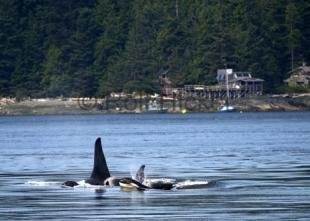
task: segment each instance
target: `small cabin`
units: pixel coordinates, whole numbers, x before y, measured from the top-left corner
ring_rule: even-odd
[[[289,86],[294,87],[299,86],[304,87],[306,88],[310,86],[310,66],[306,66],[304,63],[303,65],[294,69],[293,71],[289,72],[290,76],[290,77],[283,81]]]

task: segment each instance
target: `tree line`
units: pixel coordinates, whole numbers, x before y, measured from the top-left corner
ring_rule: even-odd
[[[157,0],[18,0],[0,0],[0,96],[31,97],[84,96],[103,96],[112,92],[123,92],[142,91],[149,93],[159,92],[158,74],[164,70],[168,70],[168,74],[176,87],[186,84],[215,84],[216,69],[227,67],[240,71],[251,71],[256,77],[263,78],[266,92],[274,92],[279,88],[291,69],[298,66],[303,62],[310,63],[310,1],[305,0]]]

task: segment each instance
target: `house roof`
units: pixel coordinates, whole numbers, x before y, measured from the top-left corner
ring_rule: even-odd
[[[298,69],[305,73],[310,73],[310,66],[300,66]]]
[[[302,65],[304,66],[300,66],[294,69],[295,70],[288,72],[291,74],[297,74],[295,73],[305,75],[310,75],[310,66],[308,66]]]

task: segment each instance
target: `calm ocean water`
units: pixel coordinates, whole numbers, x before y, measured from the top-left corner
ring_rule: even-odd
[[[51,116],[0,117],[0,220],[110,220],[114,219],[135,220],[139,219],[156,220],[310,220],[310,112],[300,113],[268,113],[194,114],[178,115],[174,114],[134,115]],[[116,176],[131,176],[142,163],[146,165],[145,173],[148,178],[170,178],[182,181],[209,181],[210,185],[193,189],[176,189],[169,191],[157,190],[125,192],[118,188],[62,188],[61,183],[67,180],[79,181],[89,177],[92,167],[94,141],[98,136],[102,137],[104,151],[112,174]]]

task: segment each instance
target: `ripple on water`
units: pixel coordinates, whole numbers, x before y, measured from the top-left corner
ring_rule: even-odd
[[[217,114],[163,115],[107,115],[73,116],[0,117],[0,163],[0,220],[100,220],[106,219],[180,220],[271,220],[307,220],[310,216],[310,166],[309,162],[310,144],[310,116],[308,111],[304,113],[250,113],[225,115]],[[116,176],[128,176],[142,164],[146,164],[147,179],[157,179],[168,178],[185,185],[189,182],[197,184],[196,188],[174,189],[170,191],[152,190],[142,192],[136,191],[126,192],[118,188],[90,188],[82,185],[77,188],[62,188],[61,183],[67,180],[81,181],[89,176],[93,162],[93,142],[97,136],[102,136],[104,151],[112,174]]]

